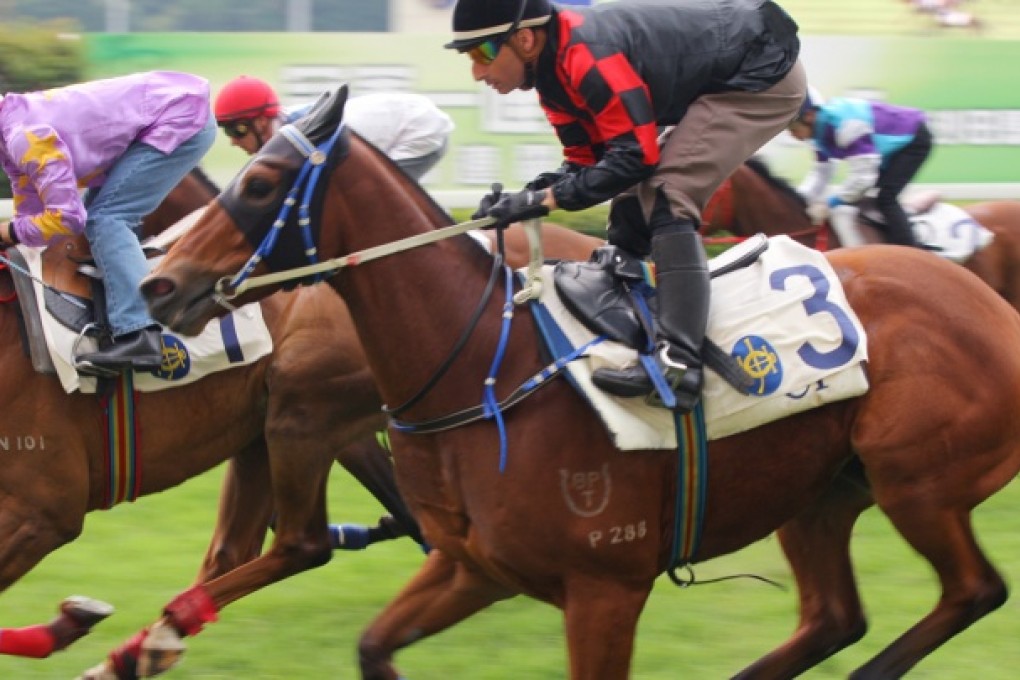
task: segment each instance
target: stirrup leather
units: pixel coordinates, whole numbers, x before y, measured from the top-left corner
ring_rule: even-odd
[[[672,358],[669,354],[669,342],[661,342],[656,349],[656,355],[641,355],[640,360],[651,381],[653,389],[645,396],[645,402],[649,405],[673,410],[677,405],[676,391],[681,388],[682,383],[689,370],[689,365]]]

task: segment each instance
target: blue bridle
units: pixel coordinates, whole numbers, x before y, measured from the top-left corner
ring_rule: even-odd
[[[304,252],[310,264],[318,263],[317,246],[311,229],[310,206],[315,190],[330,154],[344,130],[342,121],[332,136],[316,147],[293,123],[283,126],[278,133],[289,141],[305,160],[293,184],[287,193],[276,219],[258,247],[243,267],[227,284],[227,290],[233,290],[250,276],[256,267],[272,252],[297,200],[299,192],[303,192],[298,211],[298,224],[304,245]],[[312,284],[325,278],[323,273],[312,276]]]

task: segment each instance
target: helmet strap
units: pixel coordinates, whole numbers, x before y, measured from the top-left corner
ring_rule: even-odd
[[[519,89],[526,90],[530,90],[534,88],[537,79],[536,64],[543,45],[543,34],[536,30],[531,29],[532,42],[527,52],[525,52],[520,44],[515,40],[508,39],[507,45],[523,63],[524,71],[524,80]]]
[[[252,126],[252,132],[254,133],[257,143],[257,149],[261,149],[265,144],[278,130],[281,125],[281,121],[279,116],[273,117],[263,116],[255,120],[261,124]],[[267,135],[263,135],[261,121],[266,120],[269,122]]]

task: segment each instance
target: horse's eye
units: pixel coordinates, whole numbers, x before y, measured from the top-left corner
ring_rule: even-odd
[[[271,194],[275,187],[273,183],[263,178],[254,178],[249,181],[245,187],[245,194],[250,198],[258,199],[265,198]]]

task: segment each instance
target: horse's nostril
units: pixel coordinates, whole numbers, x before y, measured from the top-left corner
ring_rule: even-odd
[[[157,278],[150,280],[144,284],[143,288],[146,295],[151,298],[160,298],[168,296],[174,292],[175,286],[171,280],[164,278]]]

